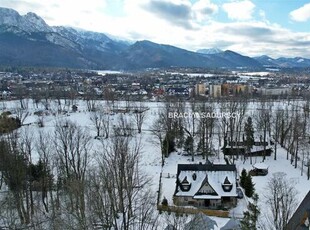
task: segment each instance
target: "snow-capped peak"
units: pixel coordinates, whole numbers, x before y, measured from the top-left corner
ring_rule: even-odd
[[[20,31],[31,32],[42,32],[42,31],[46,32],[50,32],[52,30],[51,29],[45,22],[42,18],[33,13],[27,13],[26,15],[22,16],[16,11],[12,9],[4,8],[0,8],[0,25],[2,25],[12,27]]]
[[[42,18],[35,14],[35,13],[30,12],[23,16],[25,23],[29,26],[34,30],[39,31],[50,32],[51,30],[51,29],[45,22]]]
[[[2,8],[0,6],[0,16],[1,14],[0,21],[0,25],[16,25],[18,24],[20,20],[20,16],[17,11],[13,10],[14,9]]]
[[[304,59],[302,58],[299,59],[295,62],[299,63],[304,62]]]
[[[209,54],[215,54],[223,52],[221,49],[217,48],[210,48],[208,49],[201,49],[197,50],[198,53]]]

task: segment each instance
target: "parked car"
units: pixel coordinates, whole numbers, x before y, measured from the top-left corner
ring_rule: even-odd
[[[268,174],[268,170],[256,169],[257,168],[250,170],[249,173],[251,176],[264,176]]]
[[[252,176],[264,176],[268,174],[268,170],[269,166],[263,163],[255,163],[257,164],[253,165],[253,169],[251,170],[250,170],[249,174]]]

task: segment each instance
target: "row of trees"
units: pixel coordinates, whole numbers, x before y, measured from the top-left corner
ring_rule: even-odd
[[[216,149],[214,146],[214,139],[217,138],[219,142],[219,146],[223,146],[223,141],[232,147],[236,142],[245,141],[249,150],[250,150],[253,140],[259,136],[261,141],[266,142],[272,139],[274,143],[274,159],[277,159],[278,144],[287,149],[287,157],[297,169],[299,159],[302,159],[305,163],[301,165],[308,167],[310,155],[308,148],[310,144],[309,137],[309,101],[292,101],[282,104],[266,100],[250,102],[245,99],[234,99],[218,102],[210,102],[206,103],[200,102],[194,100],[186,103],[180,99],[174,98],[168,98],[159,112],[159,117],[152,128],[154,134],[157,138],[158,142],[163,146],[164,140],[168,148],[164,148],[164,156],[169,155],[169,151],[175,149],[169,147],[167,143],[173,144],[177,147],[182,147],[191,155],[194,161],[195,153],[200,153],[206,159],[212,154],[216,154]],[[92,112],[91,118],[97,131],[97,136],[109,137],[109,127],[110,117],[108,114],[116,108],[118,103],[113,100],[109,100],[103,105],[94,99],[86,100],[88,110]],[[146,106],[140,102],[134,102],[126,101],[126,111],[136,111],[132,116],[133,123],[140,134],[142,130],[142,126],[145,120],[145,112]],[[28,115],[27,111],[29,100],[21,98],[19,108],[16,109],[17,116],[22,123]],[[211,119],[207,117],[201,117],[199,114],[214,112],[237,114],[236,118],[230,117],[223,117],[219,119]],[[185,112],[199,116],[180,117],[172,119],[168,117],[173,113],[181,114]],[[59,99],[59,105],[75,105],[64,101]],[[49,101],[48,109],[54,111],[51,106],[51,101]],[[310,170],[307,171],[308,177],[310,180]],[[43,102],[46,100],[41,100],[42,105],[47,106]],[[266,153],[265,144],[263,153]],[[264,161],[266,154],[263,154]],[[70,110],[69,107],[65,110]]]
[[[196,154],[201,154],[205,160],[211,155],[219,154],[221,146],[233,147],[242,141],[247,148],[247,152],[250,152],[254,142],[258,140],[263,143],[274,143],[274,160],[277,160],[278,146],[284,147],[287,151],[287,159],[291,161],[295,168],[302,166],[310,167],[310,152],[308,151],[310,146],[309,111],[309,101],[289,101],[285,103],[264,100],[260,101],[250,102],[245,99],[232,99],[227,101],[215,102],[203,102],[191,101],[186,103],[175,98],[169,98],[159,110],[159,116],[151,128],[153,134],[156,138],[159,145],[162,146],[162,164],[164,164],[164,160],[174,148],[165,147],[169,145],[184,149],[192,157],[193,162]],[[221,113],[235,114],[238,116],[223,116],[219,118],[209,118],[203,114]],[[249,156],[252,162],[251,154],[246,154],[242,155],[237,153],[237,158],[244,157],[245,161]],[[264,161],[266,157],[266,144],[263,144],[263,153],[262,160]],[[218,150],[215,146],[215,139],[219,141]],[[310,179],[310,170],[307,171],[308,177]],[[303,160],[303,164],[297,163]],[[186,117],[181,115],[186,113]]]

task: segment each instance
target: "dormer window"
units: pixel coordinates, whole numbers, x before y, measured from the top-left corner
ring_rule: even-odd
[[[186,176],[181,183],[181,190],[184,191],[189,191],[191,187],[191,184],[188,182],[187,177],[188,176]]]
[[[222,182],[222,187],[225,192],[230,192],[231,191],[233,186],[231,182],[229,180],[227,176],[226,177],[223,183]]]

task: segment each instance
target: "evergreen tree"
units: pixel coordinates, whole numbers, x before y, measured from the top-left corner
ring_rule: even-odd
[[[246,122],[244,127],[244,131],[246,136],[246,146],[250,148],[254,145],[254,131],[253,122],[251,117],[248,117],[247,121]]]
[[[21,127],[21,123],[20,119],[16,117],[16,118],[8,116],[11,114],[7,113],[2,113],[0,116],[0,134],[8,133],[12,131]]]
[[[245,184],[246,176],[247,178],[247,173],[245,169],[243,169],[241,173],[240,180],[240,186],[244,188]]]
[[[245,195],[248,197],[252,197],[255,189],[254,188],[254,184],[252,180],[252,177],[249,173],[245,178],[244,183]]]
[[[162,145],[163,151],[162,151],[165,155],[165,157],[168,157],[170,153],[174,151],[175,150],[175,146],[174,137],[168,132],[165,137],[163,141],[163,147]]]
[[[253,203],[250,202],[248,206],[248,211],[244,212],[244,216],[242,220],[240,221],[242,230],[256,230],[257,228],[256,224],[257,222],[260,211],[257,204],[258,202],[258,196],[255,192],[253,195]]]
[[[185,141],[184,146],[184,150],[189,153],[191,154],[193,150],[193,138],[190,136],[188,136]]]

